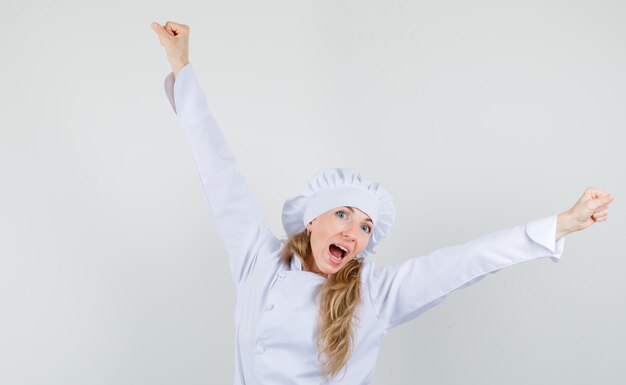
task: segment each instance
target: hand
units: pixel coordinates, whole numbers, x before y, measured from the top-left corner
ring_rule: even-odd
[[[573,207],[558,215],[557,221],[556,240],[572,232],[584,230],[597,222],[605,221],[608,217],[608,207],[613,200],[613,196],[608,193],[592,187],[588,187],[579,200],[575,203]]]
[[[188,55],[189,57],[189,39],[190,29],[187,25],[170,22],[169,21],[163,26],[155,22],[151,23],[151,27],[156,33],[162,46],[166,49],[167,57],[175,76],[189,62]]]

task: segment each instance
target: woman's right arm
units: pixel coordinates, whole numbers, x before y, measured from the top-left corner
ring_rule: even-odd
[[[231,273],[236,284],[241,283],[255,266],[260,249],[264,246],[275,248],[280,246],[280,241],[274,237],[263,221],[261,209],[243,177],[235,168],[235,158],[231,152],[216,121],[208,107],[205,95],[191,65],[187,63],[178,69],[178,74],[172,61],[173,72],[168,75],[165,81],[165,91],[190,146],[217,232],[230,257]]]

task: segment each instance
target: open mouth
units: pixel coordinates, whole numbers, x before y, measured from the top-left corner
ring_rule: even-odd
[[[339,264],[348,253],[347,249],[340,245],[335,244],[331,244],[329,247],[331,261],[335,263],[335,264]]]

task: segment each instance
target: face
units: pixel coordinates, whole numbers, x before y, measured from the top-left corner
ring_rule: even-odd
[[[335,208],[320,215],[307,225],[311,235],[311,247],[313,254],[313,261],[308,261],[312,271],[321,275],[333,274],[340,270],[342,266],[355,257],[366,247],[373,231],[374,225],[368,215],[356,208],[343,206]]]

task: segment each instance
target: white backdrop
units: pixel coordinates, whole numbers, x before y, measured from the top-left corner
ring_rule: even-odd
[[[262,204],[267,222],[279,236],[281,202],[323,167],[350,167],[383,184],[394,196],[398,210],[396,225],[376,256],[378,264],[391,263],[567,209],[590,184],[615,194],[609,221],[567,237],[562,261],[557,265],[546,259],[511,267],[449,297],[444,303],[389,334],[384,342],[373,384],[621,384],[626,375],[626,262],[624,244],[626,81],[626,4],[622,1],[266,1],[8,1],[3,2],[3,32],[0,36],[0,109],[0,383],[9,385],[162,384],[229,384],[233,377],[233,289],[224,252],[214,233],[190,151],[163,92],[163,81],[170,68],[149,22],[176,21],[191,25],[190,58],[242,171]]]

